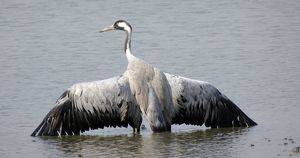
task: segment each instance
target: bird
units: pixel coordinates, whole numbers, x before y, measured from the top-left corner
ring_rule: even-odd
[[[32,132],[31,136],[46,136],[77,135],[88,130],[109,127],[128,127],[129,124],[133,129],[133,132],[140,132],[143,114],[148,122],[153,132],[171,131],[172,124],[186,124],[202,126],[203,124],[207,127],[215,128],[232,127],[251,127],[258,124],[247,116],[238,106],[211,84],[207,82],[186,78],[181,76],[163,72],[149,64],[143,60],[136,57],[132,54],[131,45],[132,27],[126,20],[117,20],[114,24],[104,28],[100,32],[105,32],[117,30],[124,31],[126,35],[124,47],[124,52],[128,62],[126,71],[121,75],[104,80],[80,83],[74,84],[63,93],[57,100],[54,106],[43,119],[36,129]]]
[[[174,109],[171,91],[171,89],[166,77],[165,74],[158,69],[152,66],[143,60],[136,57],[132,54],[131,47],[131,39],[132,29],[131,25],[127,22],[123,20],[118,20],[112,25],[104,29],[100,32],[105,32],[115,30],[120,30],[126,32],[126,38],[124,46],[124,50],[128,63],[127,69],[124,74],[128,79],[130,87],[132,93],[135,97],[138,104],[142,112],[148,121],[150,126],[153,131],[165,131],[171,129],[172,119],[174,116]]]

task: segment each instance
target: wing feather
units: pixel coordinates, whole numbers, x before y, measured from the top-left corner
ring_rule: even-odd
[[[252,126],[257,125],[254,121],[247,116],[242,110],[229,99],[224,95],[220,93],[218,89],[206,82],[194,80],[166,73],[165,73],[171,87],[174,106],[175,112],[175,117],[173,120],[173,124],[182,124],[201,125],[205,124],[206,127],[210,127],[214,128],[221,127],[229,127]]]
[[[67,135],[80,134],[80,133],[91,129],[95,129],[107,127],[127,127],[128,124],[134,128],[140,128],[142,118],[140,110],[135,100],[134,96],[132,96],[127,78],[123,76],[118,76],[110,79],[92,82],[82,83],[76,84],[71,87],[60,96],[55,105],[46,116],[40,124],[31,135],[33,136],[60,135]]]

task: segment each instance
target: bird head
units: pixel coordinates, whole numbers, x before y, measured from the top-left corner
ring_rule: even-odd
[[[117,21],[112,25],[105,28],[100,31],[100,33],[110,31],[116,30],[120,30],[128,32],[131,32],[132,29],[129,23],[124,20],[119,20]]]

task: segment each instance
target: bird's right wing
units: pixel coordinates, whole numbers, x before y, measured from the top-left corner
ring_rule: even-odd
[[[109,79],[98,81],[83,83],[79,83],[72,86],[60,96],[55,105],[31,135],[31,136],[62,135],[68,135],[79,134],[90,129],[94,129],[107,127],[126,126],[131,125],[134,129],[137,128],[139,130],[142,120],[141,112],[130,90],[128,79],[123,76],[117,76]]]
[[[253,126],[257,124],[251,119],[236,105],[229,99],[224,95],[219,92],[217,88],[206,82],[194,80],[166,73],[165,74],[172,90],[172,95],[175,111],[175,117],[172,123],[175,124],[183,124],[200,125],[205,124],[206,127],[211,127],[215,128],[220,127],[228,127]]]

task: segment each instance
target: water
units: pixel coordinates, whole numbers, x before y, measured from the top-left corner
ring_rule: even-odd
[[[67,1],[1,0],[0,5],[0,103],[0,157],[90,157],[94,156],[133,157],[253,157],[298,157],[299,154],[292,152],[292,148],[300,145],[300,109],[299,105],[300,99],[300,2],[294,0],[286,1],[282,0],[220,1],[177,1],[169,2],[153,1],[149,2],[135,1]],[[88,132],[83,136],[63,137],[30,137],[29,135],[51,108],[58,97],[65,89],[77,82],[99,80],[118,75],[125,71],[127,62],[123,52],[124,33],[116,32],[98,34],[100,29],[111,24],[118,19],[125,19],[133,25],[133,53],[163,71],[210,82],[235,102],[252,118],[260,125],[253,128],[231,129],[206,129],[202,127],[186,126],[174,126],[171,133],[152,133],[149,128],[136,135],[132,133],[130,128],[107,129]]]

